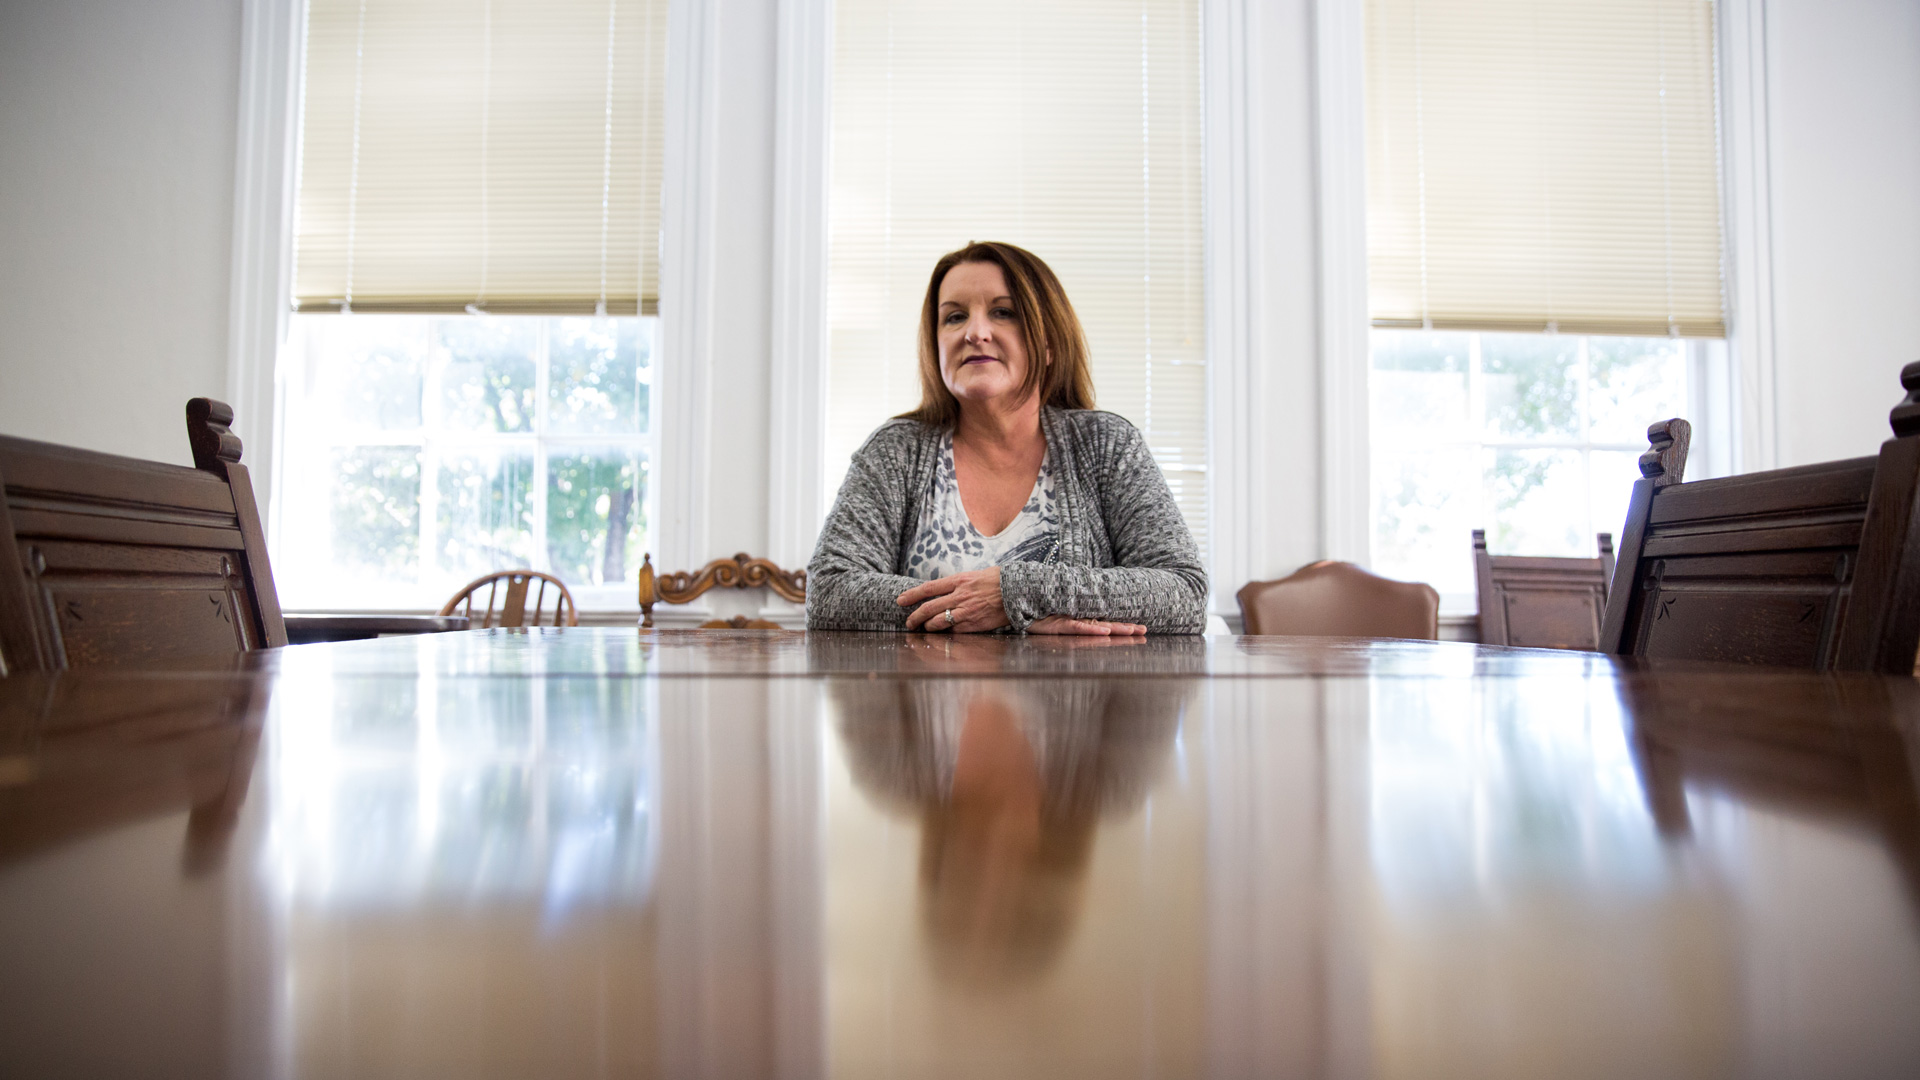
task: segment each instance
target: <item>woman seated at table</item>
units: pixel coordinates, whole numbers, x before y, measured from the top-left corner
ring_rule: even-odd
[[[1141,434],[1123,417],[1095,410],[1084,332],[1057,278],[1038,257],[1008,243],[974,243],[937,261],[923,305],[919,341],[922,400],[918,408],[883,424],[855,455],[807,571],[809,628],[1079,634],[1201,633],[1208,582],[1193,538]]]

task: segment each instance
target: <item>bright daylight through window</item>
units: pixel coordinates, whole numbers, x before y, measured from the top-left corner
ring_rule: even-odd
[[[1464,597],[1474,590],[1469,540],[1471,529],[1486,528],[1492,551],[1542,556],[1594,557],[1597,532],[1619,534],[1650,420],[1689,415],[1689,354],[1709,348],[1675,339],[1375,330],[1370,378],[1373,439],[1374,563],[1383,575],[1428,582],[1445,595]]]
[[[527,566],[556,574],[580,591],[604,585],[624,599],[646,537],[653,318],[297,316],[289,365],[286,480],[303,498],[287,500],[282,523],[284,590],[315,606],[435,606],[465,581],[490,568]]]

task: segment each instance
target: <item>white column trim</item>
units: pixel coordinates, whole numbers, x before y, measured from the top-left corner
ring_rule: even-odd
[[[1723,0],[1717,3],[1725,244],[1724,272],[1728,309],[1730,363],[1733,386],[1732,473],[1774,469],[1780,459],[1773,266],[1770,113],[1771,87],[1765,0]]]
[[[282,429],[276,373],[279,350],[286,338],[291,290],[291,258],[305,27],[305,0],[243,0],[231,255],[226,401],[235,409],[234,431],[241,436],[256,495],[270,537],[277,533],[276,466]]]
[[[1261,341],[1257,264],[1259,152],[1253,132],[1260,64],[1248,51],[1261,9],[1247,0],[1202,0],[1204,321],[1208,406],[1208,481],[1210,614],[1238,615],[1234,591],[1250,579],[1266,538],[1263,494],[1268,490],[1265,427],[1259,414],[1264,377],[1255,361]]]
[[[719,0],[678,0],[669,7],[668,24],[660,290],[661,348],[654,367],[659,458],[654,464],[658,514],[652,541],[654,566],[660,569],[702,566],[709,558],[711,388],[714,342],[715,193],[717,185]]]
[[[1321,432],[1323,449],[1321,486],[1325,557],[1369,565],[1371,556],[1370,443],[1368,380],[1370,318],[1367,273],[1365,63],[1364,10],[1360,0],[1314,0],[1316,180],[1319,217]]]
[[[769,424],[768,557],[784,568],[803,567],[810,558],[825,509],[823,486],[827,319],[828,232],[834,0],[779,0],[776,78]]]

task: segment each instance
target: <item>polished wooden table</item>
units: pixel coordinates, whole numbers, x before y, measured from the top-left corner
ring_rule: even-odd
[[[571,629],[472,632],[286,648],[202,672],[88,671],[0,680],[0,1075],[236,1077],[1401,1077],[1920,1076],[1920,683],[1449,644],[1265,638],[1070,640]]]

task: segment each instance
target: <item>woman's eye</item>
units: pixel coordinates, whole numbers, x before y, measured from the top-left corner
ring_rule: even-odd
[[[942,321],[947,325],[957,325],[964,320],[963,313],[957,312],[949,312]]]
[[[997,318],[1011,320],[1016,316],[1013,310],[1009,308],[1002,307],[993,309],[992,314]]]

